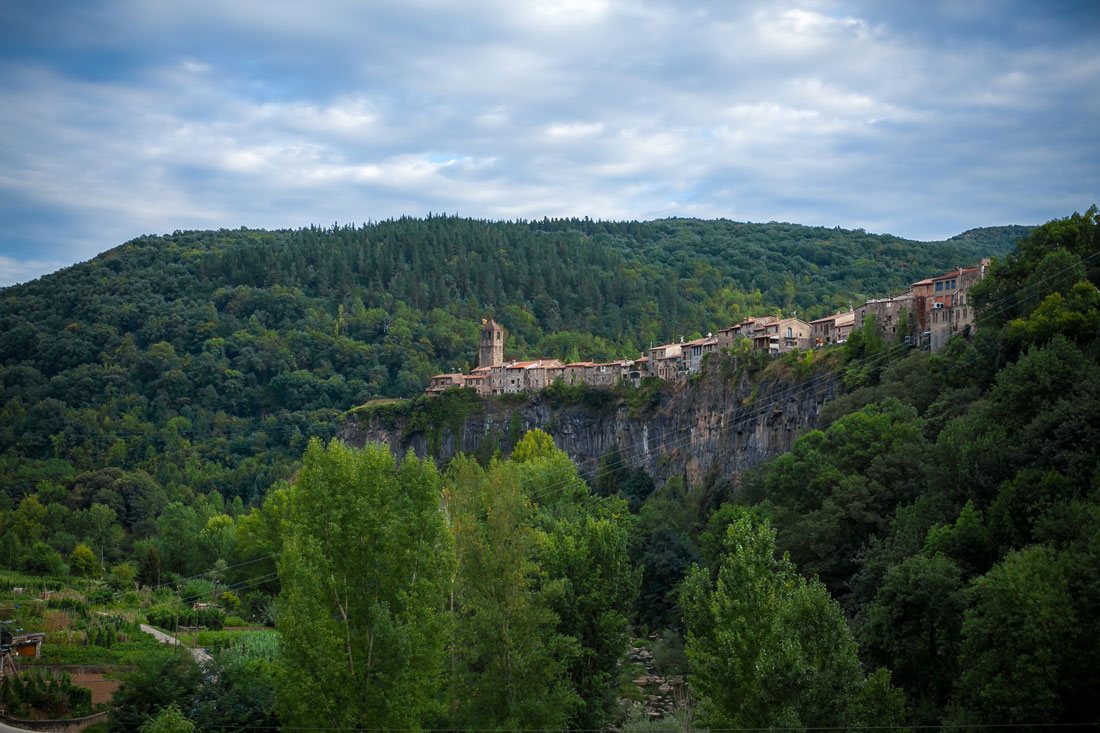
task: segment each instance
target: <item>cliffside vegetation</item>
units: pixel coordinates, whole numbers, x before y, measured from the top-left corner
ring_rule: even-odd
[[[902,357],[868,333],[849,342],[850,372],[862,386],[827,407],[823,427],[800,438],[793,449],[748,476],[744,492],[701,522],[679,521],[660,530],[678,532],[683,555],[702,554],[710,571],[696,569],[681,595],[689,665],[700,673],[701,714],[710,726],[847,725],[844,710],[827,706],[804,690],[850,690],[827,698],[859,706],[860,677],[834,668],[856,640],[865,670],[887,669],[906,698],[908,722],[922,725],[1097,724],[1100,708],[1096,697],[1100,652],[1100,230],[1095,209],[1038,227],[974,292],[980,326],[972,341],[956,340],[941,354],[912,353]],[[853,637],[838,630],[825,661],[811,653],[820,637],[807,638],[779,600],[767,611],[753,610],[754,594],[790,568],[760,569],[774,560],[758,548],[770,541],[805,578],[782,591],[809,604],[822,587],[845,611]],[[750,669],[714,667],[721,661],[752,659],[777,633],[775,655]],[[784,687],[799,693],[766,695],[762,687]],[[823,606],[813,617],[823,624],[832,614]],[[735,597],[719,604],[723,587]]]

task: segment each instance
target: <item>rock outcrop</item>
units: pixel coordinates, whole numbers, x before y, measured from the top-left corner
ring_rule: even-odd
[[[695,485],[712,473],[735,482],[744,470],[789,449],[797,436],[815,427],[822,405],[837,396],[842,388],[835,371],[819,366],[800,378],[791,365],[777,362],[755,372],[737,368],[732,356],[711,360],[700,375],[686,382],[619,393],[590,391],[565,397],[545,393],[462,400],[462,414],[435,415],[427,420],[411,406],[406,412],[362,410],[350,416],[340,436],[352,446],[374,441],[389,445],[399,457],[411,449],[417,456],[431,456],[444,463],[459,452],[487,456],[499,448],[505,456],[521,435],[530,429],[541,428],[589,475],[595,472],[600,457],[616,447],[630,467],[643,469],[659,485],[676,475]]]

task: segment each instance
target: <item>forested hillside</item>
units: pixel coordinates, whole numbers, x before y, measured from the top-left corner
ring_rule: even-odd
[[[2,565],[57,584],[85,575],[77,605],[94,620],[103,607],[175,629],[195,598],[213,599],[210,619],[275,623],[280,639],[256,661],[221,653],[204,681],[188,656],[138,665],[116,697],[111,729],[132,730],[157,714],[240,730],[314,724],[319,714],[336,726],[448,729],[763,729],[1099,724],[1100,676],[1100,228],[1096,208],[1033,229],[971,290],[979,328],[935,355],[884,342],[869,322],[826,360],[799,354],[775,361],[728,353],[716,368],[750,382],[769,369],[840,368],[847,391],[788,452],[743,477],[711,476],[696,486],[676,476],[659,486],[610,449],[590,482],[541,430],[526,433],[507,460],[398,461],[384,448],[321,444],[347,406],[363,397],[400,393],[405,347],[429,364],[448,348],[468,354],[481,313],[499,313],[526,349],[631,348],[624,313],[665,338],[697,316],[703,325],[736,317],[739,308],[800,306],[801,291],[784,302],[801,242],[786,238],[750,277],[735,264],[738,249],[764,246],[716,235],[748,226],[719,222],[489,224],[447,219],[393,222],[363,229],[282,233],[230,232],[143,239],[43,281],[4,291]],[[885,291],[952,263],[919,264],[932,252],[966,260],[979,253],[839,232],[817,249],[855,254],[859,240],[896,266],[876,280]],[[651,671],[688,688],[672,718],[652,722],[643,687]],[[814,277],[825,302],[867,285],[821,254]],[[648,668],[623,662],[631,635],[647,648]],[[475,274],[458,263],[492,253],[494,266]],[[665,303],[676,316],[659,326],[644,313]],[[556,332],[536,303],[541,292],[555,308]],[[988,252],[987,235],[971,231],[960,238]],[[830,231],[770,225],[776,230],[830,237]],[[431,308],[449,287],[462,302]],[[483,244],[461,249],[460,232]],[[874,267],[848,258],[848,272]],[[570,294],[550,299],[548,282]]]
[[[509,354],[596,358],[631,355],[651,342],[718,328],[750,312],[797,309],[805,317],[903,286],[913,279],[1008,248],[1024,228],[1003,228],[980,242],[919,243],[865,233],[790,225],[678,220],[638,223],[601,223],[581,219],[506,224],[433,216],[334,229],[192,232],[135,239],[90,261],[0,293],[0,447],[5,494],[15,503],[44,480],[89,487],[89,497],[122,481],[153,482],[158,496],[178,498],[216,490],[226,497],[255,497],[288,471],[310,435],[330,436],[342,411],[374,397],[417,394],[435,371],[472,367],[480,318],[492,314],[510,331]],[[117,502],[118,512],[136,516],[142,512]]]
[[[713,559],[692,573],[682,596],[688,652],[706,723],[713,726],[844,725],[844,712],[827,705],[831,685],[844,685],[845,656],[856,642],[865,669],[886,668],[906,696],[908,722],[924,726],[987,727],[1053,724],[1095,726],[1100,719],[1100,471],[1100,230],[1095,209],[1038,227],[972,291],[980,326],[972,341],[954,340],[942,354],[912,353],[902,358],[870,328],[847,342],[849,395],[827,406],[824,426],[748,478],[745,492],[710,516],[701,533],[686,533],[680,544]],[[796,567],[816,591],[827,590],[850,620],[851,637],[825,624],[809,631],[795,623],[808,601],[793,593],[776,608],[756,608],[759,592]],[[765,691],[797,683],[801,690],[788,702]],[[738,670],[746,657],[762,662],[745,677]],[[822,645],[834,650],[832,663],[812,656]],[[782,655],[787,665],[770,664],[770,655]],[[723,623],[721,635],[713,627],[716,612]],[[790,558],[775,562],[773,550]]]

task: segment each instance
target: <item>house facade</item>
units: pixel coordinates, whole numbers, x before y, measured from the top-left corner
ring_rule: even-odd
[[[809,322],[811,330],[811,344],[819,347],[826,345],[844,343],[853,329],[855,321],[855,311],[838,312]]]
[[[883,339],[888,342],[892,342],[898,338],[898,331],[899,327],[908,334],[908,328],[902,314],[911,314],[913,310],[913,295],[911,291],[899,295],[885,298],[868,300],[855,311],[854,328],[861,328],[869,316],[873,319]],[[909,318],[908,322],[911,326],[913,321]]]

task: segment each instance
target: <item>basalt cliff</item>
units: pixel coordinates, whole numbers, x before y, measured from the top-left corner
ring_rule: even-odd
[[[340,436],[352,446],[373,442],[385,443],[400,457],[410,450],[420,457],[431,456],[443,464],[459,452],[487,458],[498,450],[505,456],[525,432],[538,427],[548,432],[588,476],[595,473],[600,457],[617,448],[630,468],[642,469],[659,485],[677,475],[694,485],[710,477],[720,477],[736,485],[741,472],[789,449],[796,438],[816,426],[823,405],[840,394],[843,386],[835,371],[827,367],[800,369],[778,362],[761,369],[738,368],[733,356],[710,360],[699,375],[683,383],[653,383],[615,390],[552,388],[536,394],[478,397],[469,390],[458,390],[439,396],[369,405],[351,412]]]

